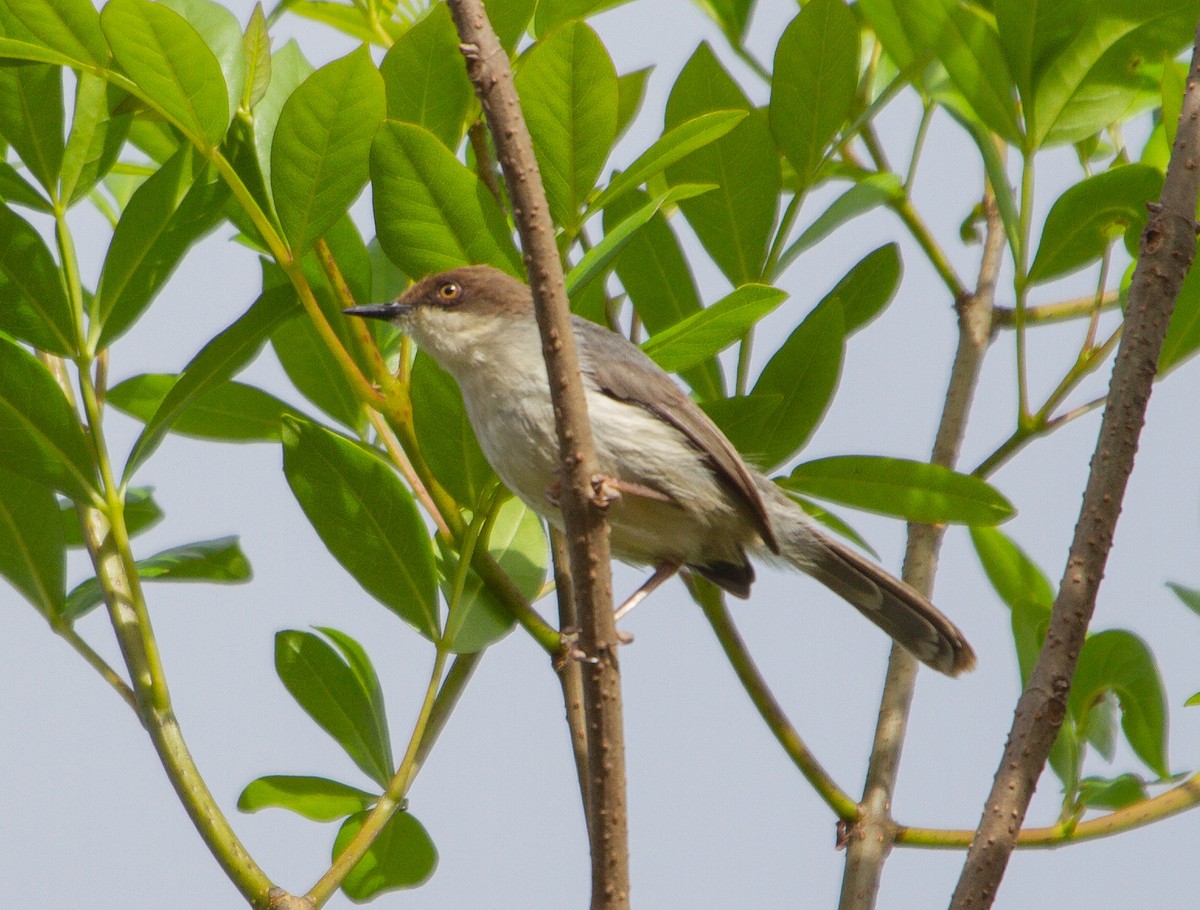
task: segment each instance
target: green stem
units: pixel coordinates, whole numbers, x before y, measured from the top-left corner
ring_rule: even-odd
[[[117,694],[136,714],[138,710],[137,698],[133,691],[121,676],[67,623],[51,621],[51,625],[54,632],[62,638],[84,658],[114,690]]]
[[[1026,313],[1028,286],[1028,250],[1030,242],[1033,204],[1034,179],[1033,156],[1027,153],[1022,161],[1021,202],[1019,225],[1020,248],[1014,252],[1015,273],[1014,278],[1015,302],[1014,319],[1018,398],[1018,427],[1026,427],[1030,420],[1028,388],[1026,324]]]
[[[1091,317],[1096,313],[1118,308],[1120,295],[1115,291],[1107,291],[1098,298],[1094,294],[1054,303],[1025,307],[1024,322],[1026,326],[1060,323],[1082,317]],[[1015,324],[1015,308],[997,307],[994,312],[994,325],[998,328],[1013,328]]]
[[[969,293],[925,222],[906,195],[899,199],[889,202],[889,206],[899,217],[923,251],[944,284],[956,300],[961,300]]]
[[[59,250],[61,266],[66,280],[68,298],[71,305],[75,335],[75,349],[82,352],[86,343],[86,332],[83,314],[83,295],[76,251],[72,235],[66,222],[66,210],[56,205],[54,214],[56,242]]]
[[[770,247],[768,255],[763,268],[763,274],[768,282],[773,282],[779,277],[778,270],[780,258],[799,212],[803,194],[799,193],[793,195],[781,219],[780,224]]]
[[[688,583],[693,595],[702,608],[738,678],[763,719],[786,753],[822,799],[843,822],[855,822],[859,816],[859,806],[829,775],[803,741],[784,713],[760,673],[732,622],[721,595],[713,590],[701,590],[697,584]]]
[[[935,108],[931,102],[925,102],[922,115],[914,142],[909,164],[903,184],[906,195],[910,193],[915,178],[915,174]]]
[[[364,820],[362,826],[334,861],[329,869],[313,886],[305,896],[315,908],[320,908],[331,898],[347,875],[365,855],[386,823],[400,807],[416,772],[418,754],[432,715],[449,652],[439,646],[427,690],[404,757],[385,792]]]

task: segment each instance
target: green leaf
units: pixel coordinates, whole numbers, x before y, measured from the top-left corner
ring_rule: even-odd
[[[62,73],[61,67],[40,63],[9,63],[0,67],[0,133],[18,154],[29,170],[47,191],[54,195],[62,164],[64,147],[63,123],[64,119]]]
[[[38,360],[16,343],[0,335],[0,462],[6,470],[59,491],[77,502],[91,503],[96,494],[96,472],[91,445],[87,440],[76,416],[50,371]]]
[[[610,264],[620,252],[660,209],[671,206],[684,199],[692,198],[715,189],[713,185],[700,185],[682,184],[670,188],[627,217],[605,234],[601,241],[587,251],[565,277],[566,290],[569,296],[576,297],[594,279],[605,272]]]
[[[10,60],[48,63],[57,66],[70,66],[77,65],[76,61],[65,55],[36,43],[28,41],[4,37],[0,37],[0,60]]]
[[[984,481],[969,475],[960,474],[939,465],[901,459],[870,456],[843,456],[820,459],[799,465],[782,484],[785,489],[875,512],[925,524],[962,524],[990,526],[1006,520],[1016,512],[1009,501]]]
[[[858,5],[869,25],[898,69],[909,70],[915,62],[917,53],[910,40],[897,10],[898,5],[908,2],[908,0],[859,0]]]
[[[1185,605],[1195,613],[1200,614],[1200,590],[1186,587],[1175,583],[1168,582],[1167,587],[1171,589]]]
[[[453,152],[462,139],[466,118],[475,95],[458,50],[459,39],[447,5],[440,3],[395,42],[379,66],[385,87],[387,119],[422,125]]]
[[[902,270],[898,245],[890,242],[874,250],[854,265],[822,301],[836,299],[841,303],[847,337],[870,322],[893,300],[898,289]]]
[[[538,3],[534,26],[535,33],[540,36],[545,35],[562,24],[576,19],[580,20],[630,1],[628,0],[554,0],[554,2]]]
[[[245,86],[247,74],[247,62],[244,53],[244,38],[236,16],[222,5],[211,0],[157,0],[186,19],[195,29],[208,46],[218,61],[226,84],[228,109],[231,117],[237,111]]]
[[[857,182],[825,210],[780,257],[776,272],[781,273],[803,252],[814,246],[843,224],[892,200],[902,198],[903,192],[899,178],[893,173],[879,173],[870,175]]]
[[[251,567],[234,535],[206,541],[201,541],[169,549],[136,562],[138,577],[144,581],[202,582],[232,584],[248,582],[251,578]],[[62,617],[69,622],[75,622],[104,601],[103,592],[96,578],[91,578],[80,584],[69,593]]]
[[[339,782],[314,776],[271,775],[258,778],[246,786],[238,797],[237,806],[240,811],[251,814],[265,808],[280,808],[289,810],[313,821],[322,822],[333,821],[369,808],[378,800],[379,796]]]
[[[331,627],[315,627],[333,643],[355,676],[368,700],[374,721],[378,738],[388,746],[388,753],[390,757],[390,737],[382,688],[377,674],[367,653],[358,641],[346,633]]]
[[[302,253],[346,213],[367,182],[370,145],[384,114],[383,83],[365,46],[315,71],[295,90],[282,109],[273,141],[271,175],[273,196],[280,221],[294,253]]]
[[[296,89],[313,71],[295,41],[290,41],[271,57],[270,80],[266,92],[253,108],[253,139],[257,161],[263,184],[269,194],[272,183],[272,169],[271,165],[275,132],[283,107]]]
[[[659,211],[640,230],[633,234],[614,260],[613,266],[641,321],[652,335],[701,310],[701,302],[687,261],[684,257],[678,240],[663,214]],[[723,377],[716,362],[712,361],[682,375],[703,401],[724,398]],[[604,210],[603,223],[606,232],[613,231],[623,220],[651,201],[643,192],[633,190]]]
[[[1134,774],[1126,773],[1115,778],[1087,777],[1080,781],[1079,799],[1085,805],[1091,808],[1117,810],[1125,808],[1149,798],[1144,782]]]
[[[1054,600],[1054,590],[1042,571],[1010,538],[994,528],[972,527],[970,531],[972,542],[991,584],[1011,611],[1011,621],[1022,683],[1027,683],[1042,645]]]
[[[852,112],[857,91],[860,37],[857,21],[843,0],[811,0],[785,29],[776,46],[769,113],[770,128],[780,149],[794,167],[804,187],[810,183],[825,156],[828,147]]]
[[[514,497],[506,500],[496,512],[487,542],[488,551],[528,601],[534,601],[542,591],[549,563],[546,534],[539,516]],[[511,613],[473,570],[468,570],[458,607],[447,624],[448,645],[455,653],[476,653],[503,637],[511,630],[515,621]],[[443,594],[449,601],[458,568],[457,556],[442,545],[439,550]]]
[[[1133,633],[1123,630],[1107,630],[1091,636],[1084,643],[1067,706],[1078,724],[1095,701],[1110,690],[1116,694],[1121,710],[1122,729],[1132,749],[1145,764],[1162,778],[1170,777],[1166,758],[1167,718],[1166,699],[1154,657],[1146,643]]]
[[[731,422],[739,438],[729,437],[744,455],[766,471],[786,461],[800,449],[812,434],[832,399],[840,374],[844,342],[842,307],[836,300],[828,300],[815,308],[792,333],[763,369],[749,398],[774,403],[773,407],[763,409],[751,404],[753,418],[745,422]]]
[[[583,209],[615,141],[617,125],[618,85],[615,68],[604,46],[594,32],[581,22],[572,22],[548,34],[530,49],[514,80],[533,142],[552,218],[573,233],[583,224]]]
[[[461,504],[470,508],[476,507],[483,492],[496,478],[478,443],[466,413],[461,393],[456,382],[428,356],[419,351],[412,368],[411,387],[414,427],[424,460],[430,467],[438,481]]]
[[[1192,357],[1200,348],[1200,269],[1189,269],[1179,292],[1160,355],[1158,366],[1159,379],[1164,377],[1175,368]]]
[[[734,47],[742,44],[754,5],[753,0],[696,0],[698,6],[714,20]]]
[[[309,716],[344,749],[357,766],[372,780],[383,787],[387,786],[394,770],[390,744],[386,738],[381,738],[369,697],[355,673],[336,649],[316,634],[299,630],[284,630],[277,633],[275,639],[275,665],[278,676],[288,691]]]
[[[980,120],[1007,141],[1019,145],[1021,136],[1011,76],[998,34],[986,15],[976,7],[953,0],[911,0],[894,6],[914,47],[930,50],[944,66],[951,82]]]
[[[1030,269],[1029,280],[1031,284],[1042,283],[1077,270],[1100,258],[1114,238],[1128,231],[1140,232],[1147,219],[1146,203],[1157,199],[1162,187],[1162,173],[1149,166],[1135,163],[1117,167],[1085,179],[1070,187],[1056,200],[1047,216],[1036,256]]]
[[[641,108],[644,98],[649,77],[654,68],[650,66],[618,76],[618,100],[616,137],[619,138],[624,135]]]
[[[785,490],[791,500],[797,504],[805,513],[818,522],[851,541],[878,561],[880,556],[859,533],[839,516],[829,511],[820,505],[791,492]]]
[[[227,88],[218,60],[192,25],[167,7],[147,0],[109,0],[101,14],[101,24],[118,64],[163,114],[203,148],[214,148],[219,144],[231,117]]]
[[[294,408],[258,388],[227,380],[194,397],[173,421],[171,430],[182,435],[214,440],[270,442],[280,440],[282,415],[295,412]],[[150,421],[178,379],[174,374],[141,374],[125,381],[109,390],[107,400],[113,407],[144,422]]]
[[[414,125],[385,121],[377,135],[371,151],[371,172],[375,218],[379,241],[390,259],[406,274],[415,279],[459,265],[489,263],[517,277],[523,274],[521,262],[504,217],[490,193],[474,173],[465,166],[430,132]]]
[[[650,178],[660,173],[668,166],[727,134],[747,117],[748,112],[743,110],[715,111],[689,120],[666,132],[644,152],[624,171],[615,177],[589,206],[589,212],[599,211],[630,190],[643,184]]]
[[[356,432],[366,426],[363,407],[337,359],[310,319],[302,317],[282,322],[271,334],[271,345],[285,372],[295,388],[317,407],[334,420]]]
[[[401,15],[391,15],[398,4],[390,3],[373,22],[368,20],[366,3],[347,4],[336,0],[287,0],[286,7],[289,13],[332,27],[357,42],[377,45],[390,43],[400,36],[407,27],[416,10],[407,3],[403,5],[413,11],[403,10]]]
[[[90,0],[6,0],[9,11],[15,15],[29,31],[47,46],[80,63],[101,68],[107,66],[109,51],[100,26],[100,15]]]
[[[502,45],[511,56],[516,46],[530,24],[537,4],[535,0],[485,0],[484,5],[492,25]]]
[[[410,494],[393,470],[376,457],[348,440],[317,425],[289,417],[283,424],[284,473],[301,507],[330,552],[367,592],[428,638],[435,641],[439,634],[436,578],[429,538]]]
[[[716,184],[719,190],[681,203],[681,209],[707,252],[734,286],[761,279],[770,236],[773,230],[782,180],[778,155],[765,117],[754,113],[726,135],[665,169],[669,183]],[[714,110],[752,110],[751,105],[707,44],[703,42],[687,63],[671,91],[666,108],[666,126],[670,128]]]
[[[124,469],[124,482],[128,480],[160,444],[174,422],[196,397],[230,379],[258,354],[270,333],[279,323],[295,314],[299,304],[290,288],[274,288],[264,292],[245,314],[207,343],[185,368],[137,439]]]
[[[100,77],[85,71],[79,75],[71,130],[65,147],[61,177],[60,197],[72,204],[85,196],[111,169],[125,143],[133,114],[116,112],[128,95]]]
[[[126,489],[124,499],[124,516],[126,528],[130,539],[156,525],[165,516],[152,496],[153,487],[131,487]],[[78,512],[73,502],[60,500],[58,504],[60,511],[60,525],[65,546],[77,548],[83,547],[85,543],[80,525]]]
[[[1184,704],[1186,706],[1195,706],[1200,705],[1200,691],[1187,699]]]
[[[65,546],[58,506],[53,493],[46,487],[5,471],[0,471],[0,574],[6,579],[43,614],[55,617],[65,604]]]
[[[437,851],[425,828],[408,811],[397,811],[383,826],[363,857],[348,873],[341,886],[343,891],[355,902],[364,902],[385,891],[415,887],[425,882],[432,876],[438,861]],[[367,813],[362,812],[348,817],[341,827],[333,845],[332,856],[334,860],[341,854],[363,825]]]
[[[665,370],[672,372],[680,372],[699,365],[740,339],[764,317],[775,309],[787,296],[786,292],[766,285],[748,284],[739,288],[716,303],[654,335],[642,345],[643,350]]]
[[[53,212],[53,207],[45,197],[22,177],[13,166],[4,161],[0,161],[0,199],[38,211],[49,214]]]
[[[70,357],[76,350],[74,318],[57,264],[37,230],[6,206],[0,204],[0,330],[43,351]]]
[[[266,94],[272,79],[272,70],[271,41],[261,2],[257,2],[253,10],[242,38],[243,46],[243,54],[246,64],[246,74],[245,83],[239,104],[242,109],[250,112]]]
[[[215,228],[222,218],[222,206],[230,194],[224,180],[211,179],[207,168],[193,178],[193,154],[190,147],[185,147],[139,187],[125,208],[109,246],[93,306],[96,324],[101,326],[96,346],[99,350],[108,347],[136,321],[157,295],[187,251],[195,242]]]

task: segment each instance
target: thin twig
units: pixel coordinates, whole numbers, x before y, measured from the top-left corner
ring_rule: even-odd
[[[513,84],[508,59],[487,19],[481,0],[450,0],[450,8],[460,37],[468,71],[488,121],[520,235],[543,346],[555,414],[562,469],[561,504],[581,632],[580,645],[590,661],[583,668],[585,709],[588,725],[593,910],[628,907],[628,845],[622,707],[616,631],[611,605],[611,571],[607,521],[594,499],[592,481],[598,472],[555,235],[531,141]]]
[[[1112,542],[1157,369],[1158,360],[1176,298],[1192,262],[1196,240],[1196,206],[1200,182],[1200,36],[1198,30],[1176,138],[1158,206],[1154,207],[1141,240],[1138,261],[1131,286],[1125,328],[1115,361],[1106,407],[1070,552],[1041,651],[1016,710],[1008,741],[951,903],[952,910],[979,910],[992,905],[1037,783],[1065,715],[1067,699]]]
[[[1028,307],[1025,310],[1024,320],[1026,326],[1051,324],[1083,317],[1090,317],[1098,311],[1105,311],[1117,308],[1119,301],[1118,291],[1109,291],[1104,293],[1098,301],[1095,294],[1058,302]],[[996,329],[1006,329],[1015,327],[1015,310],[1010,307],[999,307],[995,307],[993,324]]]
[[[861,807],[863,816],[848,840],[847,861],[839,907],[843,910],[866,910],[875,904],[884,863],[892,847],[896,829],[890,811],[915,683],[917,663],[904,648],[892,647]],[[958,300],[959,339],[931,462],[950,468],[956,464],[982,363],[990,341],[996,281],[1003,258],[1005,235],[993,196],[989,193],[984,203],[987,219],[987,231],[975,293]],[[939,527],[911,524],[904,564],[904,579],[924,595],[931,594],[943,532]]]
[[[554,664],[562,688],[565,713],[583,806],[590,827],[591,820],[590,793],[588,783],[588,756],[586,719],[584,709],[582,671],[579,661],[571,658],[568,650],[563,650]],[[559,608],[559,628],[565,632],[578,629],[578,617],[574,602],[569,560],[564,539],[558,529],[550,528],[550,539],[554,582]]]

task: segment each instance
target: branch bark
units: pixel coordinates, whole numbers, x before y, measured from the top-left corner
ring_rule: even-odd
[[[470,76],[490,127],[519,230],[547,364],[563,469],[561,499],[575,602],[580,622],[580,646],[588,657],[582,673],[588,749],[589,835],[592,858],[592,904],[593,910],[628,907],[628,849],[622,708],[615,625],[612,614],[610,557],[607,522],[593,497],[592,480],[598,473],[558,251],[538,167],[513,82],[508,60],[489,22],[481,0],[449,0]]]
[[[905,649],[892,647],[864,791],[860,821],[850,832],[839,910],[867,910],[874,907],[885,861],[895,841],[896,826],[890,813],[916,678],[917,663]],[[983,360],[991,338],[996,281],[1003,258],[1005,234],[993,197],[986,198],[987,231],[975,293],[958,300],[959,338],[942,415],[930,461],[952,469],[957,461]],[[924,595],[930,596],[944,529],[912,524],[910,528],[902,577]]]
[[[1192,261],[1196,243],[1196,206],[1200,183],[1200,37],[1198,31],[1176,138],[1161,196],[1142,235],[1138,261],[1131,287],[1124,331],[1111,378],[1108,399],[1069,556],[1039,658],[1019,702],[997,774],[950,905],[953,910],[991,907],[1040,775],[1063,720],[1077,661],[1093,611],[1135,454],[1162,346],[1175,301]]]

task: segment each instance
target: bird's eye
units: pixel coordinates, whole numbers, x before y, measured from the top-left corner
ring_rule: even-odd
[[[450,302],[458,300],[462,292],[461,286],[455,282],[447,282],[440,285],[437,290],[438,297],[446,302]]]

